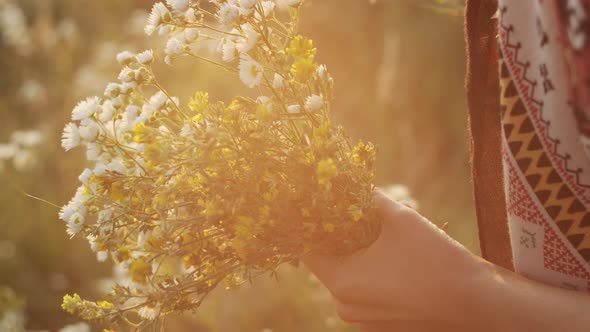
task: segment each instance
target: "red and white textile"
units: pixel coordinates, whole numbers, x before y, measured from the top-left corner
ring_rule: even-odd
[[[574,0],[499,0],[499,23],[500,73],[506,203],[515,270],[528,277],[557,286],[590,291],[590,121],[587,121],[590,108],[590,38],[590,1]]]

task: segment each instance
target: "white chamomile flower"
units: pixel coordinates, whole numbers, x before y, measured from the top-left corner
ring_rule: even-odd
[[[102,150],[100,145],[96,143],[88,143],[86,147],[86,156],[89,161],[94,161],[98,160],[101,154]]]
[[[95,235],[87,235],[87,237],[86,238],[90,245],[90,249],[94,252],[97,252],[98,247],[97,238]]]
[[[94,121],[90,120],[83,120],[79,128],[79,134],[82,139],[87,142],[92,142],[95,140],[99,133],[99,128],[98,126]]]
[[[119,84],[115,83],[108,83],[108,84],[103,95],[109,98],[116,98],[120,93],[120,88]]]
[[[132,52],[128,51],[125,51],[118,53],[116,57],[117,62],[121,64],[122,65],[128,65],[134,62],[135,60],[135,56]]]
[[[156,93],[151,97],[150,98],[149,103],[158,109],[162,109],[165,105],[168,100],[168,96],[163,92],[159,91]]]
[[[258,40],[259,35],[258,34],[250,23],[246,23],[240,26],[243,32],[244,36],[239,38],[236,47],[239,52],[245,53],[251,50],[256,44]]]
[[[223,44],[222,45],[222,60],[225,62],[229,62],[234,61],[237,55],[236,45],[233,41],[229,40],[225,40]]]
[[[104,159],[97,162],[95,166],[93,171],[95,175],[99,176],[104,174],[107,170],[107,165],[104,163],[108,162]]]
[[[184,50],[184,43],[177,36],[173,36],[175,37],[170,38],[167,43],[165,48],[165,52],[168,56],[177,55],[181,55]]]
[[[99,121],[105,123],[109,121],[113,118],[114,110],[113,103],[109,100],[108,100],[104,102],[102,106],[102,110],[99,112],[98,117]]]
[[[147,65],[152,63],[154,59],[153,52],[152,50],[147,50],[137,55],[137,59],[139,63]]]
[[[85,168],[78,178],[82,184],[88,184],[88,182],[93,175],[93,171],[88,168]]]
[[[110,100],[111,104],[112,104],[113,108],[117,109],[121,107],[123,105],[123,101],[121,96],[116,97],[118,98],[114,98]],[[122,87],[124,85],[123,83]]]
[[[97,251],[96,254],[97,260],[100,262],[105,262],[108,258],[108,251]]]
[[[125,119],[126,119],[128,123],[133,123],[138,116],[139,114],[140,108],[135,105],[130,105],[126,108],[125,115]]]
[[[263,13],[265,17],[267,17],[273,13],[275,6],[275,2],[273,1],[263,1],[262,3]],[[257,16],[259,16],[258,14]]]
[[[73,203],[71,202],[66,205],[63,206],[60,210],[59,214],[58,214],[60,219],[65,222],[68,222],[75,211],[75,207],[71,204]]]
[[[261,83],[263,76],[263,66],[254,60],[250,56],[243,54],[240,60],[239,69],[239,74],[240,78],[244,84],[251,88],[253,88]]]
[[[121,71],[118,76],[118,79],[123,82],[131,82],[135,80],[136,75],[134,70],[128,67],[124,67]]]
[[[169,34],[172,30],[172,28],[168,25],[162,25],[159,29],[158,33],[159,33],[160,36],[165,36]]]
[[[287,108],[287,112],[291,114],[297,114],[301,113],[301,106],[299,105],[289,105]]]
[[[153,320],[156,318],[160,311],[160,307],[159,306],[151,307],[146,305],[146,306],[141,307],[138,311],[139,316],[140,316],[145,319],[149,320]]]
[[[121,160],[117,159],[112,161],[107,165],[106,170],[109,171],[116,172],[122,174],[127,174],[127,169]]]
[[[193,8],[189,8],[185,13],[184,17],[187,22],[191,22],[191,23],[196,21],[197,20],[197,16],[195,11]]]
[[[112,218],[113,213],[113,209],[111,208],[107,208],[98,212],[97,218],[97,222],[100,224],[104,223],[108,221]]]
[[[323,107],[324,103],[323,97],[318,95],[313,94],[309,96],[308,96],[305,103],[305,108],[309,111],[315,111],[319,110]]]
[[[65,127],[62,136],[62,141],[61,139],[62,147],[67,151],[68,151],[80,145],[80,136],[78,128],[74,123],[68,123]]]
[[[77,211],[75,211],[71,216],[67,223],[67,231],[68,235],[73,236],[80,232],[83,228],[85,220],[85,215]]]
[[[136,82],[132,81],[130,82],[126,82],[120,85],[120,90],[121,94],[125,95],[129,93],[134,90],[138,86]]]
[[[184,30],[184,39],[187,43],[191,43],[195,41],[199,38],[200,34],[200,30],[196,28],[188,28]]]
[[[90,117],[95,113],[100,110],[100,99],[97,97],[90,97],[85,100],[78,103],[72,112],[72,120],[77,121],[86,119]]]
[[[236,5],[229,3],[224,3],[220,8],[218,14],[219,18],[219,22],[222,24],[230,25],[234,23],[239,17],[240,12],[238,7]]]
[[[166,0],[167,4],[176,11],[183,12],[189,8],[190,2],[189,0]]]
[[[159,2],[153,5],[153,7],[150,15],[148,19],[148,23],[144,29],[147,35],[151,35],[156,29],[161,28],[162,23],[164,18],[170,15],[168,8],[163,3]]]
[[[281,74],[275,73],[273,78],[272,87],[276,89],[279,89],[283,87],[284,85],[284,81],[283,77],[280,75]]]

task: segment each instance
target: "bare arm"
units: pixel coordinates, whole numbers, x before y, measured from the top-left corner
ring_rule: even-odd
[[[493,265],[471,253],[415,211],[380,196],[380,215],[383,220],[383,230],[381,236],[371,247],[346,258],[312,256],[305,258],[304,262],[328,288],[333,294],[338,313],[344,320],[360,324],[367,331],[389,331],[393,330],[414,331],[529,331],[590,331],[590,316],[585,312],[590,306],[590,295],[547,286],[521,277],[512,272]]]
[[[485,262],[482,271],[475,284],[478,288],[474,290],[475,294],[471,303],[481,303],[481,308],[475,310],[474,317],[478,318],[481,323],[487,325],[489,331],[590,331],[590,316],[587,311],[590,306],[590,294],[548,286],[517,275],[512,272]]]

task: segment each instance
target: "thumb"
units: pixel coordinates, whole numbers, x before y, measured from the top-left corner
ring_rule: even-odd
[[[339,277],[341,278],[361,263],[363,252],[367,249],[364,249],[348,256],[336,256],[332,255],[311,253],[304,256],[301,260],[306,267],[325,285],[329,288],[336,282]],[[392,232],[392,228],[395,228],[395,223],[392,218],[399,210],[408,209],[400,204],[389,199],[381,193],[376,192],[375,199],[378,205],[378,213],[379,217],[382,221],[382,230],[376,242],[380,241],[385,232]]]

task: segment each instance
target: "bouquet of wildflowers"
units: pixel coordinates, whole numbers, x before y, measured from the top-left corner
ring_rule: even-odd
[[[279,13],[274,0],[212,0],[208,3],[189,0],[168,0],[154,5],[145,30],[149,34],[156,32],[168,38],[164,52],[167,64],[182,56],[215,64],[231,72],[256,93],[257,97],[239,96],[228,102],[210,100],[207,92],[197,91],[189,101],[181,102],[160,84],[153,72],[154,53],[150,50],[137,54],[122,52],[116,58],[123,67],[116,82],[108,84],[103,97],[91,97],[79,103],[72,112],[72,122],[65,126],[61,143],[66,150],[84,146],[90,166],[80,174],[81,185],[71,200],[60,212],[60,218],[66,222],[68,235],[85,235],[100,261],[110,258],[127,269],[131,283],[114,287],[107,300],[96,302],[81,299],[77,294],[64,296],[63,309],[89,320],[101,320],[114,326],[126,322],[141,330],[169,313],[196,309],[211,290],[221,283],[232,289],[262,274],[273,274],[281,263],[295,264],[307,252],[347,255],[370,244],[379,233],[379,224],[374,215],[373,186],[375,150],[371,144],[360,143],[352,147],[342,129],[332,125],[330,118],[333,82],[325,67],[316,63],[312,41],[296,32],[300,0],[282,0],[287,10]],[[207,57],[200,50],[212,41],[218,45],[218,55]]]

